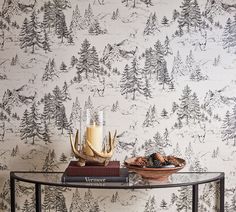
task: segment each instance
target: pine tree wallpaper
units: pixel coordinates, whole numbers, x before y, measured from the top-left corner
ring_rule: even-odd
[[[147,155],[157,151],[167,155],[172,154],[183,158],[188,162],[183,171],[224,171],[226,175],[226,193],[225,212],[236,212],[236,52],[236,7],[235,0],[50,0],[1,0],[0,5],[0,144],[0,211],[10,211],[9,174],[10,170],[49,171],[63,171],[72,157],[69,142],[69,133],[75,132],[79,125],[84,110],[94,108],[103,108],[106,114],[106,128],[111,131],[118,130],[118,136],[116,150],[113,158],[122,161],[126,158],[137,155]],[[77,212],[108,212],[128,211],[132,212],[191,211],[191,188],[185,187],[173,189],[145,190],[108,190],[70,189],[50,187],[43,187],[43,211]],[[199,211],[219,211],[216,192],[217,186],[213,184],[201,185]],[[33,212],[34,191],[32,185],[20,183],[17,186],[17,211]]]

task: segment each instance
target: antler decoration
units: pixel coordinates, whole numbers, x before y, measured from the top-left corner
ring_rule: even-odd
[[[101,151],[103,152],[98,152],[96,149],[95,150],[90,142],[91,141],[86,140],[86,143],[81,146],[79,146],[79,133],[77,129],[76,133],[75,140],[73,143],[72,135],[70,135],[70,140],[71,148],[75,156],[78,160],[78,165],[81,166],[85,166],[85,164],[89,164],[96,165],[106,166],[110,160],[114,152],[114,150],[116,138],[117,130],[112,138],[110,131],[109,134],[109,138],[108,142],[105,146],[105,148]],[[84,150],[85,148],[89,148],[91,150],[92,154],[88,155]]]

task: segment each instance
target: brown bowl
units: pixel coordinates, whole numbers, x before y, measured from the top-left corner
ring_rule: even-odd
[[[136,157],[132,157],[134,158],[130,158],[124,161],[124,165],[131,171],[132,171],[142,176],[143,178],[157,180],[165,180],[172,174],[177,172],[182,169],[183,169],[186,164],[186,161],[183,159],[176,157],[175,158],[181,165],[177,167],[170,167],[152,168],[148,168],[135,165],[134,166],[136,158]]]

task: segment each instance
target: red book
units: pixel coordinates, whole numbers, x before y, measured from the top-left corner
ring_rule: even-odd
[[[85,166],[81,167],[76,164],[78,162],[76,161],[71,161],[65,171],[68,177],[69,176],[120,176],[120,162],[118,161],[110,161],[107,166]]]

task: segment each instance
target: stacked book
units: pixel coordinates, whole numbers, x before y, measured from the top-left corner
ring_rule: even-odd
[[[118,161],[110,161],[108,165],[106,166],[89,166],[79,167],[76,163],[78,162],[76,161],[71,161],[62,176],[62,182],[82,182],[95,183],[116,182],[128,182],[129,180],[128,168],[120,168],[120,162]]]

